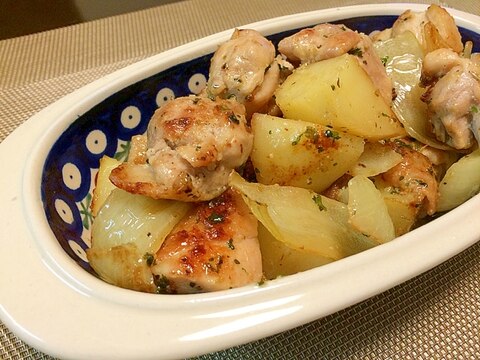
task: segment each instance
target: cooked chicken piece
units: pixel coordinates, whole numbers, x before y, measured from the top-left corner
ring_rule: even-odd
[[[379,30],[375,30],[370,33],[369,36],[371,39],[371,40],[375,42],[380,41],[384,41],[392,38],[392,28],[385,28],[387,29]]]
[[[474,135],[479,140],[480,114],[480,63],[477,57],[473,57],[474,60],[461,57],[452,50],[448,49],[439,49],[429,53],[425,58],[422,73],[422,82],[424,86],[430,85],[423,97],[428,106],[428,114],[433,132],[438,140],[456,149],[469,149],[475,145]]]
[[[448,151],[434,148],[427,145],[421,144],[416,150],[418,151],[429,159],[434,167],[437,180],[441,180],[445,174],[447,170],[452,164],[458,160],[461,155],[454,151]]]
[[[443,49],[438,49],[426,55],[422,67],[422,76],[421,81],[424,86],[432,85],[440,78],[445,75],[453,68],[457,66],[460,66],[469,60],[461,57],[457,53],[450,49],[446,48],[441,48]]]
[[[280,57],[275,58],[275,48],[272,43],[257,31],[249,29],[236,29],[230,39],[219,47],[212,58],[209,73],[209,78],[206,91],[209,96],[227,98],[234,97],[241,103],[245,104],[248,119],[255,112],[260,111],[267,105],[282,78],[282,71],[293,68],[290,64]]]
[[[414,144],[410,141],[406,139],[400,139],[386,143],[390,146],[398,153],[402,155],[403,159],[399,164],[381,175],[382,179],[387,183],[399,191],[402,192],[412,193],[416,195],[416,200],[413,206],[419,209],[420,214],[424,211],[429,215],[433,215],[436,211],[438,199],[438,183],[433,165],[429,158],[414,149]]]
[[[357,57],[360,64],[364,69],[380,92],[380,94],[385,100],[387,104],[391,104],[393,95],[393,85],[391,80],[388,76],[381,60],[375,51],[373,43],[367,35],[361,33],[361,42],[357,44],[359,50]]]
[[[286,56],[289,61],[302,64],[308,64],[350,53],[356,56],[360,64],[370,77],[387,103],[390,104],[392,100],[392,84],[380,59],[374,49],[372,41],[368,36],[354,31],[342,25],[323,23],[312,28],[304,29],[295,34],[280,41],[278,47],[279,51]]]
[[[137,164],[145,164],[147,161],[147,154],[146,154],[148,147],[147,138],[146,133],[142,135],[136,135],[132,137],[130,143],[130,147],[127,161]]]
[[[156,254],[154,263],[151,268],[159,293],[193,293],[214,291],[234,288],[257,282],[262,279],[262,263],[257,232],[257,221],[244,202],[240,194],[230,188],[217,198],[210,201],[197,204],[188,215],[177,224]]]
[[[356,32],[342,25],[325,23],[317,25],[312,28],[304,29],[292,35],[281,40],[278,45],[279,52],[285,55],[289,61],[297,63],[308,64],[343,55],[353,49],[361,40],[360,35]]]
[[[219,195],[226,189],[230,172],[246,161],[252,148],[253,136],[246,124],[245,107],[234,100],[212,99],[195,96],[187,96],[170,101],[156,111],[149,123],[147,133],[146,163],[140,164],[133,161],[122,164],[111,172],[110,179],[116,186],[132,193],[142,194],[157,199],[174,199],[184,201],[198,201],[209,200]]]
[[[423,12],[416,12],[408,10],[401,14],[394,23],[391,29],[386,29],[380,32],[372,34],[373,41],[383,40],[394,37],[409,30],[414,34],[426,53],[441,48],[450,48],[459,54],[463,48],[460,34],[453,18],[445,9],[437,5],[433,4]]]
[[[322,192],[322,195],[335,200],[346,203],[348,202],[348,198],[345,198],[346,194],[346,190],[348,186],[348,182],[353,178],[350,174],[346,173],[338,179],[328,188]]]

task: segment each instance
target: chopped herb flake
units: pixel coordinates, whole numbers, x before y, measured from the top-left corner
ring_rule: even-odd
[[[294,140],[292,141],[292,145],[297,145],[300,141],[302,137],[303,136],[309,140],[314,143],[318,142],[320,136],[316,128],[311,126],[307,126],[306,130],[302,133],[296,136]]]
[[[316,194],[311,198],[318,207],[320,211],[323,211],[328,209],[323,205],[321,196],[317,194]]]
[[[297,145],[299,142],[302,136],[302,134],[299,134],[299,136],[298,134],[292,142],[292,145]]]
[[[335,140],[341,139],[340,138],[339,132],[328,129],[327,129],[324,133],[327,138],[331,138]]]
[[[347,52],[350,54],[358,57],[362,57],[363,56],[363,52],[360,48],[356,47],[357,48],[354,48]]]
[[[224,221],[224,217],[220,214],[213,212],[215,213],[210,214],[207,219],[208,221],[209,222],[213,224],[220,223]]]
[[[157,293],[161,294],[170,293],[171,293],[170,281],[169,280],[166,276],[162,274],[161,276],[157,275],[154,276],[154,282],[157,287]]]
[[[232,113],[232,114],[229,115],[228,118],[230,121],[236,124],[239,124],[240,122],[236,115]]]
[[[146,262],[147,266],[151,266],[154,265],[155,261],[153,254],[146,252],[143,257]]]

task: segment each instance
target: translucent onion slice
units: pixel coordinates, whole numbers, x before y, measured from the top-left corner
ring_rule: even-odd
[[[462,157],[455,163],[450,166],[439,185],[439,199],[437,209],[439,211],[446,211],[450,210],[466,201],[475,195],[480,192],[480,148],[471,153]]]
[[[375,241],[381,244],[392,240],[395,236],[395,229],[386,204],[380,192],[375,186],[371,180],[363,176],[355,176],[349,181],[348,186],[349,193],[348,200],[348,207],[350,224],[359,231],[365,234]]]
[[[92,230],[92,246],[87,252],[87,256],[92,267],[102,279],[115,285],[142,291],[151,290],[153,285],[150,272],[148,267],[152,260],[152,256],[156,253],[171,230],[186,213],[191,205],[187,203],[168,200],[155,200],[144,196],[132,194],[116,188],[111,193],[100,210],[93,223]]]
[[[99,211],[110,194],[116,187],[109,179],[110,174],[113,168],[115,168],[121,164],[121,161],[111,158],[107,156],[103,156],[100,160],[100,164],[96,179],[96,185],[93,191],[93,196],[91,206],[92,214],[95,218]]]
[[[419,141],[425,144],[439,149],[446,150],[451,148],[438,141],[431,133],[427,113],[427,105],[420,99],[426,89],[419,87],[424,54],[421,46],[414,35],[411,32],[407,31],[391,39],[375,43],[375,49],[380,58],[385,62],[387,74],[392,80],[396,94],[392,107],[393,111],[404,126],[408,134]]]
[[[417,220],[419,209],[416,205],[418,200],[416,194],[411,192],[400,192],[394,187],[384,181],[380,175],[372,179],[376,187],[382,195],[393,223],[395,230],[395,236],[397,237],[402,235],[411,230]]]
[[[91,265],[101,279],[111,284],[128,289],[145,292],[155,292],[156,286],[154,283],[153,275],[150,269],[147,256],[142,256],[142,252],[138,249],[136,245],[132,243],[128,243],[108,249],[98,249],[94,248],[87,250],[88,259]]]
[[[279,276],[284,276],[293,274],[320,266],[332,262],[332,259],[324,257],[318,254],[302,249],[294,249],[277,240],[260,222],[258,230],[258,235],[260,247],[262,255],[262,266],[264,275],[268,279],[273,279]]]
[[[256,183],[248,183],[235,172],[231,178],[230,185],[239,191],[243,196],[247,204],[258,219],[277,240],[294,249],[304,250],[330,259],[335,260],[351,255],[375,246],[374,242],[356,231],[348,223],[348,211],[344,204],[319,195],[310,190],[294,187],[274,185],[264,185]]]
[[[357,163],[349,172],[352,176],[362,175],[368,177],[369,177],[378,175],[387,171],[402,161],[402,156],[389,147],[377,142],[373,143],[366,143],[364,149],[364,150]]]
[[[187,203],[169,200],[157,200],[144,196],[129,193],[120,189],[114,189],[107,199],[94,221],[92,229],[92,247],[97,249],[101,248],[106,249],[116,246],[128,243],[135,243],[139,250],[146,252],[156,252],[159,248],[168,234],[176,224],[186,213],[190,207]]]

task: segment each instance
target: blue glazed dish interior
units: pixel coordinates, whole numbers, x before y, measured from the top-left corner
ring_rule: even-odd
[[[90,206],[95,175],[98,169],[100,158],[105,155],[122,160],[127,158],[131,136],[146,132],[148,123],[155,110],[169,99],[200,92],[206,84],[211,55],[207,55],[175,66],[129,86],[113,94],[76,119],[70,125],[55,142],[44,163],[41,185],[41,193],[45,214],[50,227],[63,250],[84,269],[95,275],[87,260],[86,250],[90,245],[90,231],[93,219]],[[353,18],[336,21],[358,31],[366,33],[391,27],[397,16],[370,16]],[[471,40],[475,45],[474,51],[479,52],[480,35],[469,30],[461,29],[463,41]],[[275,45],[281,39],[299,30],[297,29],[272,35],[268,37]]]

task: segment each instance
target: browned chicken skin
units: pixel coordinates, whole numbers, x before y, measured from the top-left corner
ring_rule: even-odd
[[[345,26],[326,23],[317,25],[311,28],[304,29],[293,35],[285,38],[280,41],[278,45],[279,52],[283,54],[291,61],[297,63],[308,64],[343,55],[355,47],[361,41],[360,34],[349,29]]]
[[[426,11],[420,12],[416,12],[408,10],[401,14],[394,23],[392,28],[386,29],[380,32],[375,32],[371,35],[374,41],[381,40],[385,40],[394,37],[407,31],[413,33],[426,53],[441,48],[449,48],[458,53],[462,52],[463,46],[460,34],[453,17],[444,9],[438,5],[432,4]]]
[[[402,192],[412,193],[416,195],[416,202],[414,206],[425,212],[429,215],[433,215],[436,211],[438,199],[438,183],[433,165],[430,159],[415,149],[411,141],[405,139],[392,141],[386,144],[392,148],[403,157],[401,162],[380,176],[386,183]]]
[[[217,50],[212,58],[209,73],[209,78],[206,89],[208,96],[219,96],[223,98],[233,97],[245,106],[247,119],[255,112],[264,111],[278,86],[284,77],[283,73],[293,68],[290,64],[280,57],[275,57],[275,48],[273,44],[257,31],[249,29],[236,29],[230,40],[222,44]]]
[[[422,83],[429,88],[423,98],[428,107],[428,115],[432,127],[432,131],[438,140],[458,150],[470,149],[476,144],[475,137],[479,138],[480,116],[480,62],[474,60],[461,57],[451,49],[439,49],[426,54],[422,71]]]
[[[230,189],[225,192],[219,197],[208,202],[200,203],[174,228],[160,249],[155,256],[155,264],[151,268],[159,291],[166,293],[192,293],[223,290],[242,286],[260,281],[262,277],[262,264],[260,250],[257,235],[257,221],[237,192]]]
[[[132,193],[142,194],[157,199],[163,198],[185,201],[198,201],[209,200],[221,194],[226,188],[229,175],[233,169],[241,165],[247,160],[252,147],[253,137],[246,123],[244,106],[234,100],[212,99],[196,96],[189,96],[172,100],[156,111],[149,124],[147,134],[147,149],[145,153],[146,163],[140,165],[134,161],[122,164],[111,172],[110,179],[116,186]]]

